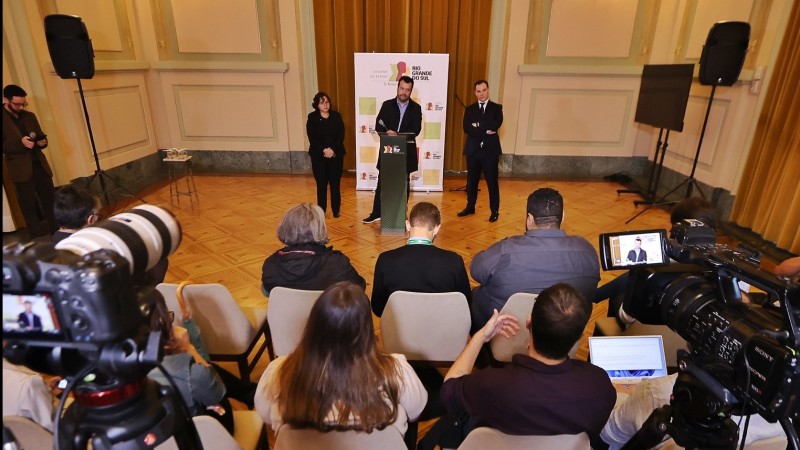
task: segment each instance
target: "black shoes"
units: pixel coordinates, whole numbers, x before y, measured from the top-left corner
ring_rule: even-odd
[[[380,221],[381,219],[380,215],[373,213],[371,213],[368,217],[363,219],[362,222],[365,224],[374,223],[372,222]]]
[[[339,212],[335,212],[334,214],[333,212],[333,218],[338,218],[340,217],[340,213]]]
[[[492,212],[488,220],[490,221],[488,222],[495,222],[497,221],[499,217],[499,213],[497,212]]]
[[[465,209],[461,211],[458,213],[457,214],[458,217],[464,217],[470,215],[475,214],[475,209],[473,208],[465,208]]]

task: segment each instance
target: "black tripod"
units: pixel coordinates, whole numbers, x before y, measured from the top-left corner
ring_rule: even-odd
[[[656,197],[657,190],[659,185],[661,172],[663,167],[664,157],[667,151],[670,129],[666,129],[666,135],[664,136],[665,128],[660,128],[655,152],[650,172],[648,176],[648,183],[646,192],[639,189],[621,189],[617,190],[618,195],[625,193],[632,193],[641,196],[643,200],[635,200],[633,205],[638,206],[642,204],[650,205]]]
[[[703,199],[707,199],[695,177],[695,173],[709,117],[712,104],[716,90],[717,84],[713,84],[708,102],[703,124],[692,166],[690,174],[687,178],[673,189],[625,222],[627,224],[646,212],[653,207],[658,206],[671,205],[677,202],[673,201],[664,201],[671,195],[682,187],[687,186],[685,198],[690,198],[695,186]]]
[[[90,187],[96,178],[99,181],[100,191],[102,193],[106,206],[110,205],[109,197],[109,193],[106,182],[108,181],[116,185],[115,191],[123,190],[125,195],[137,199],[143,203],[147,203],[146,201],[123,186],[107,174],[100,166],[99,159],[96,148],[87,107],[82,86],[81,79],[76,77],[85,118],[89,135],[91,146],[96,168],[95,172],[87,181],[86,186]]]
[[[107,391],[111,399],[104,404],[96,400],[98,394],[78,396],[61,420],[59,428],[59,449],[85,449],[90,441],[94,448],[103,450],[120,449],[147,449],[165,441],[170,437],[174,437],[178,447],[183,450],[202,450],[203,447],[193,421],[186,411],[179,393],[170,386],[159,386],[158,383],[148,378],[143,378],[115,390]],[[80,400],[84,396],[88,400]]]

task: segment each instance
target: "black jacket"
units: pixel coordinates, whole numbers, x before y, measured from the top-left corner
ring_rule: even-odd
[[[323,290],[336,282],[349,281],[365,288],[366,284],[365,280],[351,264],[349,258],[339,251],[319,244],[308,244],[300,246],[288,247],[280,249],[265,260],[262,267],[262,284],[264,291],[268,293],[274,287],[279,286],[296,289],[309,290]]]
[[[415,137],[420,134],[422,126],[422,110],[419,104],[409,98],[409,103],[404,114],[402,123],[400,123],[400,112],[396,97],[384,102],[376,118],[375,129],[377,132],[381,133],[391,130],[401,133],[413,133]],[[407,152],[407,163],[406,170],[409,174],[418,170],[418,156],[416,146],[409,148]],[[380,171],[380,158],[376,168]]]

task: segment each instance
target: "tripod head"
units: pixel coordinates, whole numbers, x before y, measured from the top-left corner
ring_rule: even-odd
[[[626,450],[642,450],[656,447],[668,434],[681,447],[689,449],[718,449],[735,450],[739,439],[739,427],[730,417],[731,413],[745,415],[749,413],[728,390],[701,367],[693,362],[690,355],[684,351],[678,351],[680,373],[673,387],[670,403],[654,410],[636,433],[621,449]],[[789,418],[779,420],[787,437],[789,449],[798,449],[797,423],[792,424]]]
[[[121,388],[105,391],[100,390],[90,395],[77,396],[76,401],[62,418],[58,429],[59,435],[58,444],[60,449],[85,449],[90,441],[94,449],[106,450],[115,449],[149,449],[173,436],[180,449],[193,450],[203,448],[194,424],[177,392],[168,386],[160,386],[153,380],[142,378]]]

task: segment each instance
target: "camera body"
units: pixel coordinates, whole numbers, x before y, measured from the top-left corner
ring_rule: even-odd
[[[132,283],[127,261],[114,251],[100,250],[81,256],[62,250],[55,250],[51,245],[40,243],[29,245],[20,245],[7,249],[3,256],[3,296],[4,310],[10,310],[20,302],[30,302],[38,307],[41,326],[26,329],[16,322],[10,323],[9,318],[4,317],[3,331],[5,339],[21,339],[33,341],[55,341],[58,345],[81,344],[101,344],[134,336],[146,321],[134,289],[129,288]]]
[[[117,385],[139,378],[157,364],[161,356],[160,342],[151,342],[150,317],[159,295],[148,276],[152,268],[166,267],[166,257],[176,250],[182,238],[180,226],[170,211],[151,205],[141,205],[91,227],[82,229],[55,245],[50,242],[35,242],[11,245],[3,249],[3,338],[7,343],[3,353],[11,362],[25,365],[34,370],[69,377],[94,368],[98,384]]]
[[[623,306],[627,314],[646,324],[667,325],[687,341],[692,352],[681,362],[682,368],[692,365],[704,372],[710,384],[718,383],[722,387],[717,395],[721,403],[730,402],[730,409],[741,414],[758,413],[769,421],[800,418],[800,361],[798,357],[800,309],[800,283],[780,278],[759,268],[757,254],[746,249],[734,249],[716,242],[714,231],[697,221],[684,221],[675,225],[671,232],[672,239],[666,239],[661,243],[665,253],[676,262],[669,264],[638,264],[631,269]],[[744,302],[740,282],[747,283],[764,291],[769,299],[761,306]],[[601,247],[612,242],[609,237],[622,233],[601,234]]]

